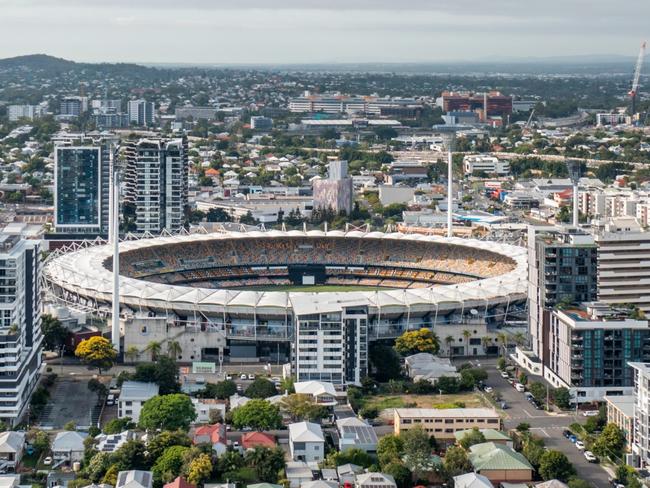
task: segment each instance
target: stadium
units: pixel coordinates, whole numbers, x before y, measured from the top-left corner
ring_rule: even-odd
[[[395,338],[406,330],[429,326],[442,338],[452,334],[455,343],[445,345],[455,353],[480,354],[489,346],[481,337],[494,335],[509,318],[518,316],[525,306],[527,281],[526,249],[487,241],[400,233],[321,231],[251,231],[181,235],[122,241],[120,245],[120,298],[124,348],[134,344],[142,349],[146,341],[196,335],[184,360],[207,360],[216,356],[234,361],[261,358],[296,362],[303,327],[323,329],[323,323],[338,324],[344,341],[355,323],[354,343]],[[58,300],[102,314],[110,314],[112,291],[112,254],[110,245],[94,245],[52,255],[45,266],[44,275],[48,288]],[[470,328],[476,336],[472,350],[463,341],[463,330]],[[314,369],[322,370],[324,364],[318,363]]]

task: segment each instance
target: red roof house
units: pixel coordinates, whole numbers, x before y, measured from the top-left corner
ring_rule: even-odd
[[[179,476],[173,481],[164,485],[163,488],[196,488],[196,486],[192,484],[187,481],[182,477]]]
[[[277,446],[276,440],[274,436],[260,432],[249,432],[243,434],[241,440],[241,444],[244,449],[251,449],[257,447],[263,447],[272,448]]]

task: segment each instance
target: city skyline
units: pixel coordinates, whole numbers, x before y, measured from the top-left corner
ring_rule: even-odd
[[[41,52],[77,61],[210,64],[251,63],[423,62],[476,61],[484,58],[514,60],[577,55],[633,55],[648,32],[643,21],[650,13],[650,4],[635,1],[626,9],[613,9],[610,2],[558,1],[529,5],[507,0],[480,6],[466,0],[460,2],[408,0],[395,9],[393,2],[358,0],[347,2],[336,0],[324,7],[313,1],[282,0],[269,9],[259,0],[237,2],[194,0],[180,4],[166,0],[156,2],[145,0],[108,2],[100,0],[65,0],[54,5],[44,0],[0,0],[6,27],[1,35],[0,58]]]

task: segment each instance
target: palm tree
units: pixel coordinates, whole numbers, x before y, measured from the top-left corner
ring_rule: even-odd
[[[503,353],[504,357],[507,355],[508,337],[506,333],[503,332],[498,334],[498,340],[501,344],[503,349]]]
[[[488,349],[491,345],[492,344],[492,340],[491,337],[487,336],[483,336],[481,339],[481,343],[485,354],[487,357],[488,353]]]
[[[127,361],[132,363],[136,361],[140,354],[140,353],[139,349],[135,346],[132,345],[127,348],[124,354]]]
[[[158,357],[161,351],[162,346],[160,342],[156,341],[151,341],[147,346],[145,350],[150,352],[152,361],[156,361],[157,357]]]
[[[170,357],[175,360],[179,358],[181,356],[182,352],[182,348],[178,341],[170,341],[167,345],[167,352],[169,356]]]
[[[516,345],[519,346],[526,344],[527,340],[526,335],[522,332],[515,332],[517,333],[513,334],[513,339]]]
[[[449,335],[445,338],[445,342],[447,345],[448,349],[448,353],[450,360],[452,357],[452,347],[451,345],[454,341],[454,337],[450,335]]]
[[[465,340],[466,356],[469,356],[469,339],[472,334],[471,331],[467,330],[463,330],[462,334]]]
[[[437,334],[433,331],[431,331],[431,336],[433,348],[432,354],[436,354],[439,352],[440,346],[440,340]]]

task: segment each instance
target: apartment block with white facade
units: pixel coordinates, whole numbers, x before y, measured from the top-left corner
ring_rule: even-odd
[[[41,334],[40,249],[38,241],[26,240],[19,236],[2,233],[0,237],[0,351],[0,419],[13,426],[19,423],[27,408],[31,394],[37,383],[42,363],[41,354],[42,332]]]
[[[634,395],[635,399],[634,410],[634,441],[632,447],[633,453],[639,456],[640,465],[645,467],[650,466],[650,363],[632,362],[628,365],[634,369],[635,377]]]
[[[477,173],[495,174],[501,176],[507,176],[510,172],[510,166],[509,161],[499,159],[493,156],[485,155],[468,155],[464,157],[463,162],[464,173],[467,175],[471,175]]]

